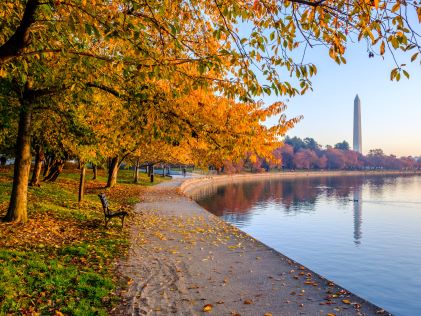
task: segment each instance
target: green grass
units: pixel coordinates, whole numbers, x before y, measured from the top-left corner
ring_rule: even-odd
[[[169,177],[163,177],[159,174],[155,174],[153,183],[150,182],[150,179],[147,174],[143,172],[139,172],[138,183],[135,185],[148,186],[155,185],[170,179]],[[126,169],[127,170],[119,170],[117,182],[121,184],[134,184],[134,171]],[[80,174],[76,172],[72,171],[65,170],[60,176],[59,178],[64,179],[79,181]],[[106,170],[100,169],[98,172],[96,182],[107,182],[107,177]],[[86,178],[89,182],[93,177],[93,173],[92,169],[87,168],[86,173]]]
[[[116,298],[111,296],[111,291],[115,288],[110,259],[124,240],[114,239],[100,239],[93,243],[83,243],[79,245],[65,247],[58,249],[43,249],[35,251],[0,250],[0,264],[2,268],[0,272],[0,313],[22,313],[35,311],[42,314],[50,315],[57,311],[72,315],[107,315],[107,308],[111,307]],[[81,266],[79,262],[89,262]]]
[[[115,293],[118,280],[113,272],[112,262],[125,254],[128,244],[128,230],[121,231],[120,220],[111,221],[108,229],[104,229],[102,209],[97,194],[104,191],[105,173],[102,169],[97,180],[92,180],[92,170],[87,171],[87,192],[82,203],[77,203],[77,195],[79,176],[78,170],[65,170],[55,183],[42,183],[40,188],[29,188],[28,197],[28,213],[30,220],[26,225],[4,223],[0,223],[0,315],[10,314],[15,315],[30,314],[53,315],[62,313],[66,315],[106,315],[119,299]],[[140,184],[133,184],[133,171],[123,170],[119,172],[119,185],[106,191],[111,206],[115,209],[125,205],[133,205],[140,201],[142,186],[151,185],[146,174],[140,174]],[[0,215],[5,214],[11,190],[12,170],[0,169]],[[158,176],[154,184],[166,180]]]
[[[168,177],[163,177],[159,174],[154,173],[154,182],[152,183],[151,184],[150,179],[146,173],[140,172],[139,171],[139,176],[137,185],[145,186],[149,186],[158,184],[162,182],[167,181],[171,178]],[[124,183],[128,184],[133,183],[134,176],[132,170],[120,170],[119,173],[119,180],[118,178],[119,183]]]

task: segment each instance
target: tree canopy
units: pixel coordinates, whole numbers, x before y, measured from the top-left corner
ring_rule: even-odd
[[[317,73],[316,65],[304,62],[304,56],[313,46],[324,45],[330,57],[340,64],[346,62],[344,55],[347,47],[355,41],[366,41],[370,56],[392,53],[396,64],[391,66],[391,79],[399,80],[402,75],[410,77],[404,65],[396,59],[394,52],[403,51],[414,62],[419,60],[419,23],[421,19],[420,4],[415,2],[370,0],[346,1],[263,0],[249,1],[227,0],[199,1],[77,0],[20,0],[0,2],[0,107],[2,127],[0,141],[2,154],[10,156],[15,149],[15,172],[11,200],[6,220],[25,221],[27,186],[32,152],[40,158],[43,152],[50,154],[56,172],[60,168],[59,157],[75,157],[84,162],[109,161],[109,187],[115,183],[116,169],[129,155],[145,161],[173,161],[177,157],[184,161],[220,166],[229,159],[234,163],[246,154],[253,164],[259,156],[268,161],[276,159],[272,154],[282,135],[301,118],[287,119],[283,113],[285,107],[283,99],[311,90],[311,77]],[[281,99],[272,105],[263,104],[256,98],[274,93]],[[278,115],[279,123],[273,127],[265,127],[263,121],[270,115]],[[305,139],[308,150],[316,150],[319,146],[313,139]],[[16,139],[16,144],[10,147],[12,137]]]

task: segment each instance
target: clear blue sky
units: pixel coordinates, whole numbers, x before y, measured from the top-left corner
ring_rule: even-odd
[[[350,45],[346,53],[347,65],[338,65],[329,58],[327,52],[321,48],[307,50],[305,62],[314,62],[318,69],[318,73],[313,79],[313,92],[308,92],[303,96],[296,96],[288,101],[287,117],[291,117],[302,114],[304,118],[296,127],[288,132],[288,136],[312,137],[322,145],[333,145],[343,140],[348,141],[352,147],[353,103],[356,93],[360,96],[362,107],[362,133],[363,153],[367,153],[372,148],[382,148],[386,154],[395,154],[399,156],[421,156],[421,67],[418,61],[410,63],[409,59],[412,54],[398,56],[400,63],[406,63],[411,76],[409,80],[404,77],[398,82],[390,80],[390,71],[394,66],[390,53],[386,53],[384,61],[380,56],[369,58],[364,43]],[[263,98],[264,103],[271,103],[279,99],[273,96]]]

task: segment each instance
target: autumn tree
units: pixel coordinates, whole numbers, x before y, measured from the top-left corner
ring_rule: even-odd
[[[302,54],[310,47],[321,44],[326,46],[331,57],[338,63],[343,63],[346,44],[349,39],[367,40],[370,56],[376,54],[382,55],[387,51],[401,50],[411,54],[413,62],[419,58],[419,34],[413,26],[418,24],[407,17],[412,10],[419,18],[421,14],[419,3],[399,1],[308,1],[296,0],[280,2],[275,0],[249,2],[227,1],[199,1],[162,3],[125,0],[109,1],[103,0],[81,1],[77,0],[61,1],[20,0],[0,3],[2,30],[0,37],[0,76],[13,95],[11,99],[19,104],[12,115],[19,116],[16,149],[14,182],[8,214],[5,220],[26,221],[27,174],[31,159],[30,141],[33,110],[51,96],[60,93],[75,94],[74,89],[86,87],[102,90],[117,97],[143,99],[142,82],[152,78],[168,80],[174,89],[186,79],[192,79],[195,84],[174,90],[184,95],[201,87],[223,96],[252,104],[255,96],[273,93],[282,96],[294,96],[311,88],[310,77],[318,72],[314,64],[303,62]],[[403,64],[397,62],[390,78],[399,80],[402,74],[409,77]],[[248,26],[239,30],[239,24]]]
[[[344,141],[338,143],[334,145],[334,148],[342,150],[349,150],[350,148],[349,144],[348,142],[344,140]]]
[[[317,155],[313,150],[309,149],[303,149],[294,155],[294,159],[293,160],[296,167],[300,169],[313,169],[317,167],[318,167],[318,161],[319,159]]]
[[[294,168],[294,161],[293,163],[294,155],[294,147],[287,143],[284,143],[282,147],[275,149],[274,154],[277,157],[282,161],[282,166],[285,168],[290,169],[290,170]]]

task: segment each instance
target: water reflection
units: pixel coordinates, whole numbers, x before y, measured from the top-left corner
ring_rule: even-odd
[[[240,183],[218,184],[196,189],[191,195],[198,203],[218,216],[224,216],[228,221],[240,224],[247,225],[251,219],[250,213],[254,212],[255,205],[280,205],[283,212],[290,215],[307,212],[314,212],[319,200],[324,199],[335,201],[339,206],[346,207],[352,205],[354,225],[354,245],[360,245],[362,240],[363,206],[363,186],[367,186],[370,197],[377,199],[383,198],[385,188],[396,185],[397,176],[373,176],[369,177],[359,176],[347,176],[345,177],[309,177],[293,179],[276,179],[256,180]]]
[[[362,186],[360,186],[354,191],[353,195],[354,199],[353,201],[354,205],[353,206],[354,228],[354,243],[357,245],[361,244],[362,234]]]
[[[307,177],[299,179],[276,179],[209,186],[205,188],[198,187],[192,196],[199,204],[270,246],[280,251],[357,294],[387,309],[395,315],[418,315],[421,308],[419,297],[421,286],[421,176],[353,176],[341,177]]]

